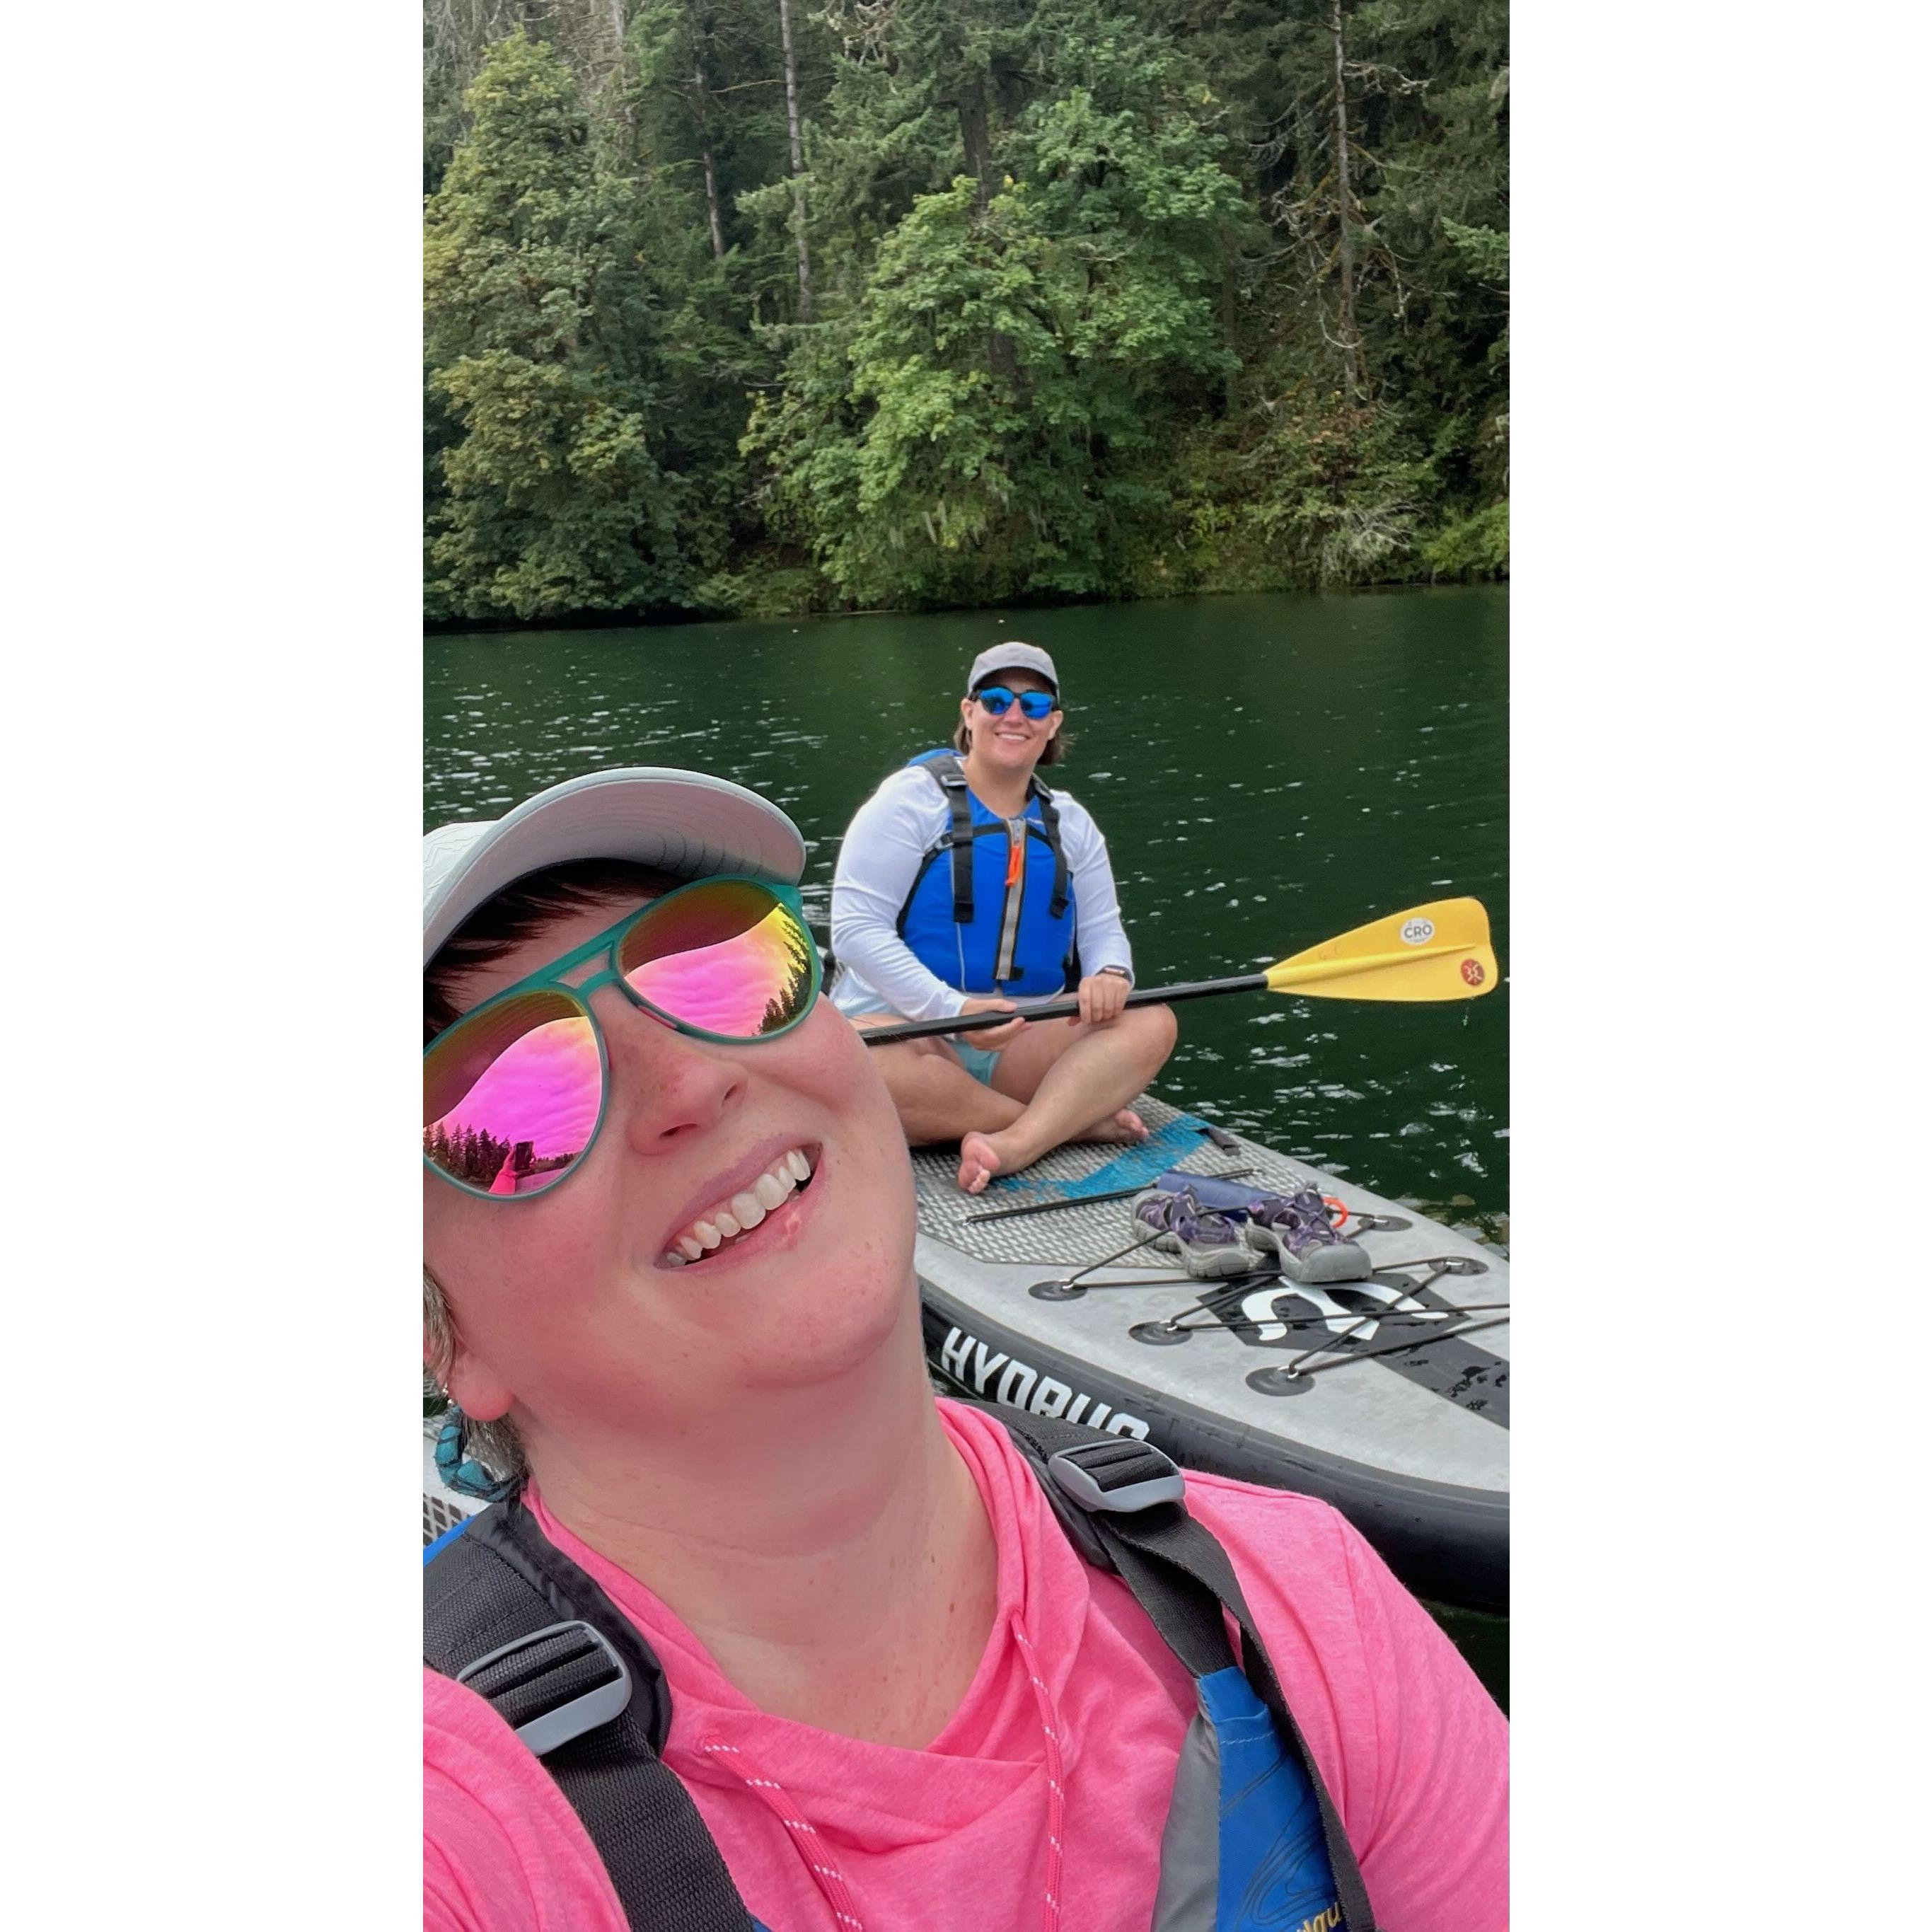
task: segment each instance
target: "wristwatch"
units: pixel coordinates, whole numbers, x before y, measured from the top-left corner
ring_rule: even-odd
[[[1100,974],[1111,974],[1126,980],[1131,983],[1132,976],[1128,969],[1118,964],[1109,964],[1098,969],[1097,976]]]

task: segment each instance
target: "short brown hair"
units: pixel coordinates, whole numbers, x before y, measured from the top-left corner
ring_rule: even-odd
[[[530,874],[497,893],[467,916],[424,969],[424,1044],[459,1017],[452,982],[468,972],[494,963],[553,919],[575,913],[604,902],[634,898],[640,904],[688,882],[655,867],[615,859],[574,861]]]

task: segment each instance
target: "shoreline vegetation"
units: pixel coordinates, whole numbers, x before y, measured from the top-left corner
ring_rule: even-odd
[[[425,16],[425,622],[431,632],[884,612],[1498,579],[1508,574],[1508,12],[1500,0],[839,0],[809,11],[802,0],[428,0]]]
[[[644,614],[614,610],[577,610],[530,620],[516,616],[425,618],[422,628],[426,638],[678,627],[725,622],[836,622],[865,617],[895,617],[977,609],[1075,608],[1084,604],[1184,603],[1205,599],[1299,593],[1344,595],[1353,591],[1422,592],[1508,581],[1507,559],[1500,569],[1485,575],[1379,580],[1370,584],[1328,586],[1296,584],[1258,590],[1245,585],[1234,588],[1210,586],[1125,597],[1100,593],[1089,598],[1032,598],[1010,600],[1004,605],[889,606],[752,612],[675,608]]]

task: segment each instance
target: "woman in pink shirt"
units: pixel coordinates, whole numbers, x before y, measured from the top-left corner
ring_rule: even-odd
[[[1258,1784],[1308,1786],[1237,1670],[1203,1675],[1165,1640],[1125,1581],[1078,1554],[1022,1449],[993,1414],[933,1398],[921,1351],[909,1162],[892,1102],[856,1031],[825,1000],[794,890],[804,849],[788,819],[751,793],[696,774],[632,770],[571,780],[489,824],[443,826],[425,839],[425,1302],[430,1364],[463,1419],[447,1466],[511,1486],[520,1543],[622,1622],[634,1721],[651,1713],[664,1784],[652,1797],[608,1767],[594,1729],[554,1753],[506,1680],[525,1655],[425,1674],[425,1924],[452,1932],[591,1932],[735,1924],[779,1932],[1211,1932],[1376,1924],[1385,1932],[1492,1932],[1505,1924],[1504,1720],[1452,1646],[1343,1520],[1312,1499],[1190,1474],[1186,1511],[1220,1543],[1346,1846],[1303,1821],[1243,1867],[1228,1820],[1246,1750]],[[584,1820],[600,1807],[668,1875],[629,1917]],[[1202,1736],[1219,1751],[1222,1816],[1182,1822],[1179,1792]],[[1288,1850],[1319,1862],[1320,1889],[1280,1876]],[[724,1874],[700,1901],[679,1888],[720,1855]],[[463,1596],[445,1588],[441,1628],[462,1622]],[[473,1526],[463,1558],[499,1564]],[[567,1797],[560,1765],[589,1762]]]

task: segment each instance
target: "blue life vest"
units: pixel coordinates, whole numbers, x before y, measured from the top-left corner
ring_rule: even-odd
[[[992,812],[970,790],[959,757],[949,750],[936,748],[908,761],[928,772],[948,801],[947,831],[926,854],[897,921],[897,932],[919,961],[942,980],[965,994],[1013,998],[1059,994],[1078,985],[1077,910],[1052,793],[1035,778],[1030,780],[1024,816],[1008,821]]]

